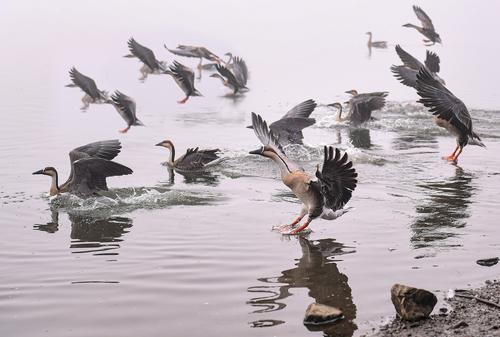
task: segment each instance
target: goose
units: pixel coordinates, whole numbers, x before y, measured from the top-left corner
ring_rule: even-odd
[[[180,104],[184,104],[188,100],[190,96],[203,96],[194,86],[194,73],[191,69],[176,61],[172,62],[174,63],[164,72],[172,76],[177,84],[187,96],[183,99],[176,102]]]
[[[309,99],[302,102],[292,108],[278,120],[270,124],[269,128],[273,133],[277,139],[281,151],[283,152],[282,146],[283,147],[290,144],[302,144],[303,136],[302,130],[312,125],[317,121],[313,118],[310,118],[310,116],[317,106],[316,101]],[[251,125],[246,127],[253,129],[253,125]]]
[[[357,184],[357,174],[346,153],[342,155],[339,149],[328,146],[324,146],[324,158],[321,172],[318,165],[315,176],[318,180],[313,180],[312,176],[307,173],[295,163],[286,157],[281,150],[276,137],[272,131],[268,129],[267,124],[259,115],[252,113],[252,123],[255,134],[264,146],[249,153],[269,158],[275,162],[280,170],[282,180],[285,185],[290,188],[295,195],[303,204],[299,216],[289,225],[280,227],[279,231],[284,234],[297,234],[304,230],[315,219],[320,218],[328,220],[333,220],[347,212],[351,208],[343,208],[350,199]],[[306,214],[308,219],[301,225],[297,226]]]
[[[51,185],[49,191],[49,196],[54,196],[66,192],[85,197],[97,194],[99,191],[107,190],[106,177],[126,175],[133,173],[132,169],[111,160],[119,154],[121,147],[119,140],[106,140],[91,143],[75,148],[69,153],[71,169],[69,177],[65,183],[59,186],[58,171],[53,167],[46,167],[33,173],[33,175],[46,175],[51,177]]]
[[[86,93],[82,99],[84,106],[80,109],[85,110],[89,107],[90,103],[109,103],[108,93],[106,91],[102,91],[97,88],[95,81],[91,78],[82,74],[74,67],[72,67],[69,72],[72,83],[65,86],[68,87],[78,87]]]
[[[222,81],[223,85],[229,88],[233,91],[233,94],[236,94],[241,91],[248,88],[238,80],[233,72],[224,66],[217,64],[216,63],[215,67],[218,73],[217,73],[210,75],[210,77],[217,78],[218,78]]]
[[[389,94],[386,92],[381,92],[359,93],[354,89],[345,92],[352,95],[351,99],[346,103],[349,103],[349,112],[347,117],[343,118],[341,117],[342,113],[342,105],[338,102],[326,105],[340,110],[337,118],[338,121],[348,120],[355,125],[361,124],[371,119],[371,115],[373,111],[378,110],[385,106],[385,97]]]
[[[443,157],[445,160],[457,163],[459,155],[467,144],[476,145],[483,147],[485,146],[481,139],[473,130],[471,115],[463,102],[459,99],[431,74],[427,68],[421,67],[417,76],[416,84],[417,88],[417,94],[422,98],[418,101],[431,110],[434,116],[434,121],[436,125],[444,128],[453,135],[455,135],[457,143],[455,150],[448,156]]]
[[[142,81],[146,79],[149,74],[161,74],[165,72],[166,64],[162,61],[157,60],[152,50],[140,44],[132,37],[127,42],[130,53],[123,57],[130,58],[138,58],[143,64],[140,70],[142,77],[138,79]]]
[[[368,32],[365,34],[369,35],[369,39],[367,43],[367,46],[370,48],[378,48],[383,49],[387,48],[387,41],[372,41],[372,32]]]
[[[410,23],[404,24],[403,27],[414,28],[428,39],[423,40],[426,46],[431,46],[437,43],[442,44],[442,41],[438,33],[436,32],[431,19],[419,6],[413,5],[413,9],[417,17],[422,23],[422,27],[420,27]]]
[[[120,115],[125,121],[127,123],[127,127],[118,132],[125,133],[129,130],[131,126],[145,126],[136,116],[136,105],[135,100],[130,97],[119,91],[115,91],[114,95],[111,98],[112,103],[115,108]]]
[[[175,156],[175,149],[174,145],[171,140],[164,140],[154,145],[164,147],[168,149],[170,153],[170,155],[166,163],[169,167],[179,171],[193,171],[202,170],[219,162],[221,158],[217,153],[221,151],[218,149],[210,149],[208,150],[196,148],[188,148],[185,154],[176,159]]]

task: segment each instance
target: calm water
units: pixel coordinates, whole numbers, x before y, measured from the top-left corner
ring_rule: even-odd
[[[307,305],[314,301],[342,308],[347,319],[324,330],[328,336],[349,336],[362,334],[394,314],[388,290],[396,281],[436,291],[441,299],[446,289],[474,285],[499,276],[498,266],[489,268],[476,265],[475,260],[499,255],[500,179],[499,163],[500,99],[495,79],[499,78],[498,3],[488,2],[424,1],[419,4],[429,13],[445,44],[433,48],[442,58],[442,75],[451,90],[470,107],[476,132],[481,135],[488,149],[467,146],[457,167],[439,159],[453,150],[455,140],[432,124],[429,113],[415,102],[417,94],[391,77],[390,64],[399,63],[393,49],[374,50],[369,59],[364,32],[372,30],[375,38],[400,44],[420,59],[426,54],[418,33],[399,27],[405,22],[417,22],[408,1],[382,4],[362,0],[347,4],[292,2],[214,2],[77,2],[6,2],[0,8],[2,51],[1,74],[0,179],[0,335],[5,336],[298,336],[321,336],[322,331],[310,331],[301,323]],[[272,122],[294,105],[311,97],[324,104],[348,98],[343,92],[354,87],[361,91],[388,90],[390,102],[364,129],[336,123],[332,111],[320,106],[313,114],[318,124],[305,131],[305,146],[288,146],[287,153],[312,172],[321,160],[322,145],[332,144],[348,152],[359,174],[359,184],[350,203],[356,209],[334,222],[315,220],[308,235],[288,238],[271,231],[272,226],[290,222],[301,207],[279,179],[272,162],[246,154],[260,145],[251,130],[245,129],[253,110]],[[174,60],[161,46],[181,43],[206,45],[219,55],[229,51],[244,57],[251,71],[250,92],[238,99],[225,97],[226,90],[206,72],[196,84],[205,97],[192,99],[182,107],[174,102],[183,95],[169,77],[151,76],[141,84],[138,61],[121,57],[127,53],[126,40],[131,36],[153,49],[160,60]],[[57,167],[64,178],[69,172],[68,151],[94,140],[120,138],[124,148],[116,160],[134,169],[134,175],[109,179],[111,190],[106,197],[84,200],[66,196],[48,200],[48,178],[30,174],[48,165]],[[123,91],[137,100],[139,117],[147,125],[123,135],[116,131],[125,125],[111,106],[92,105],[87,112],[80,112],[82,92],[65,87],[71,65],[95,79],[101,89]],[[228,159],[216,169],[203,175],[170,177],[164,165],[166,151],[153,145],[164,139],[172,139],[181,154],[188,146],[219,147]],[[194,67],[198,61],[178,59]]]

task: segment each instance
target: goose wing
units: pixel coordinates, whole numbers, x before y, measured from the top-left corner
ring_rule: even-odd
[[[102,98],[101,92],[98,89],[95,82],[92,78],[86,76],[81,73],[74,67],[72,67],[69,72],[70,77],[73,83],[80,88],[87,94],[94,99],[98,99]]]
[[[236,88],[240,88],[241,86],[239,82],[236,78],[234,74],[227,68],[224,66],[217,64],[214,66],[221,76],[225,77],[229,83],[230,84],[234,87]]]
[[[189,68],[176,61],[170,66],[170,71],[172,75],[186,95],[192,95],[196,90],[194,87],[194,72]]]
[[[308,118],[315,109],[317,105],[315,101],[311,99],[305,100],[307,101],[302,102],[295,106],[286,113],[281,119],[290,118]]]
[[[357,184],[357,174],[353,166],[346,153],[342,156],[340,150],[329,146],[324,146],[324,160],[322,169],[316,171],[316,176],[320,184],[322,194],[325,202],[325,206],[335,211],[341,209],[350,199]]]
[[[422,68],[417,75],[417,94],[422,98],[418,101],[430,109],[430,110],[435,116],[448,121],[462,132],[472,137],[473,136],[472,127],[472,122],[471,117],[464,103],[453,94],[446,87],[433,77],[431,73],[426,69]]]
[[[160,68],[159,63],[156,58],[152,50],[138,43],[134,38],[130,38],[128,42],[128,46],[131,53],[138,58],[142,62],[148,66],[151,70],[155,70]]]
[[[118,176],[131,174],[133,171],[128,167],[112,161],[100,158],[83,158],[73,162],[74,169],[74,173],[69,185],[70,192],[84,194],[91,194],[100,190],[107,190],[106,177]]]
[[[184,46],[180,45],[177,49],[169,49],[164,43],[164,47],[170,52],[175,55],[186,57],[200,57],[200,54],[196,52],[196,49],[192,48],[184,48],[188,46]]]
[[[201,169],[210,163],[220,158],[217,153],[217,152],[221,151],[219,149],[201,150],[197,147],[188,149],[184,155],[175,162],[175,168],[181,170],[192,170]]]
[[[277,136],[268,127],[266,121],[263,120],[261,116],[252,112],[252,124],[254,132],[263,145],[272,148],[276,153],[286,164],[291,171],[298,170],[303,170],[296,163],[287,158],[282,147],[279,142]]]
[[[351,109],[350,116],[350,120],[355,123],[359,124],[363,123],[367,121],[371,118],[371,112],[380,109],[385,106],[385,96],[378,95],[370,96],[363,96],[359,95],[351,98],[350,103]]]
[[[408,67],[404,66],[397,66],[393,65],[390,70],[394,73],[394,77],[400,81],[403,84],[407,86],[412,87],[416,89],[416,82],[417,78],[416,78],[418,71]]]
[[[440,60],[439,56],[435,53],[428,50],[427,49],[425,64],[428,69],[433,73],[438,73],[440,70]]]
[[[418,71],[423,65],[420,61],[407,52],[399,45],[398,44],[395,48],[395,49],[398,55],[405,66],[415,70]]]
[[[137,121],[136,114],[136,104],[134,100],[130,97],[117,90],[111,98],[112,102],[116,109],[119,113],[122,118],[126,121],[127,125],[133,125]]]
[[[231,63],[231,67],[235,77],[240,85],[240,86],[245,87],[247,83],[248,79],[248,69],[244,60],[240,57],[236,56],[237,57],[233,57],[233,62]]]
[[[421,22],[424,29],[432,30],[433,31],[435,30],[431,19],[430,18],[419,6],[414,5],[413,8],[415,13],[417,17]]]

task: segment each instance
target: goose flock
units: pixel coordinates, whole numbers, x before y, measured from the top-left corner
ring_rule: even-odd
[[[291,144],[302,144],[304,136],[302,131],[317,121],[311,116],[318,105],[313,99],[308,99],[289,110],[280,119],[269,124],[258,114],[251,112],[252,125],[246,127],[253,130],[262,146],[248,153],[271,159],[279,169],[282,181],[303,204],[297,218],[288,225],[279,227],[278,231],[284,234],[298,234],[308,227],[312,220],[319,218],[333,220],[350,210],[346,206],[358,184],[358,175],[348,155],[331,146],[325,146],[323,152],[323,162],[318,165],[315,174],[309,174],[286,155],[285,148]],[[436,53],[426,50],[426,58],[422,63],[399,45],[395,45],[395,50],[403,65],[393,65],[390,69],[401,83],[414,89],[420,97],[419,102],[429,109],[437,126],[444,128],[457,138],[454,152],[443,158],[456,164],[465,146],[469,144],[485,147],[479,136],[474,132],[471,116],[465,104],[445,87],[446,83],[438,74],[440,70],[440,58]],[[69,152],[71,172],[66,182],[60,184],[57,170],[51,166],[32,173],[51,176],[49,195],[54,196],[65,192],[85,197],[96,195],[99,191],[107,190],[106,177],[132,174],[131,169],[112,160],[121,152],[121,143],[117,140],[96,141],[77,148]],[[243,58],[226,52],[226,61],[203,46],[178,45],[174,50],[164,45],[165,50],[176,56],[199,59],[198,70],[211,71],[210,77],[219,79],[230,91],[229,95],[244,95],[248,90],[249,71]],[[203,96],[195,87],[195,72],[175,59],[170,63],[159,60],[151,49],[130,38],[127,43],[129,53],[123,57],[136,58],[142,63],[139,80],[145,81],[149,75],[170,75],[185,95],[178,104],[185,104],[190,97]],[[92,104],[111,104],[126,123],[126,127],[119,131],[126,134],[132,126],[144,126],[137,116],[136,103],[133,98],[117,89],[110,97],[109,92],[99,89],[95,81],[72,67],[69,72],[71,83],[67,87],[78,87],[84,92],[82,109],[87,109]],[[384,108],[388,95],[387,91],[361,93],[354,89],[345,92],[352,96],[343,104],[339,102],[327,104],[328,108],[338,110],[337,120],[348,123],[356,127],[372,120],[372,112]],[[163,140],[155,145],[166,149],[170,152],[166,164],[170,169],[186,172],[199,172],[222,161],[220,149],[200,149],[196,147],[187,149],[185,153],[176,158],[176,150],[171,140]],[[424,36],[424,46],[430,46],[442,42],[429,16],[418,6],[412,7],[422,27],[409,23],[402,26],[415,29]],[[368,48],[387,48],[387,41],[372,41],[372,33],[368,32]],[[307,219],[301,224],[302,219],[307,215]],[[203,64],[204,59],[210,62]]]

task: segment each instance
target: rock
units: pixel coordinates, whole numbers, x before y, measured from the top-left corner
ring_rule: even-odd
[[[306,311],[303,323],[307,325],[312,325],[329,324],[337,321],[343,318],[343,313],[340,309],[326,305],[315,303],[311,303],[308,307]]]
[[[493,257],[495,258],[481,259],[476,261],[476,263],[482,266],[487,266],[489,267],[497,264],[499,261],[500,260],[499,257]]]
[[[391,299],[398,315],[401,319],[409,321],[417,321],[424,318],[428,318],[437,302],[437,299],[435,295],[427,290],[415,288],[399,284],[395,284],[391,289]]]
[[[453,326],[453,329],[457,329],[467,327],[470,325],[464,321],[462,321]]]

